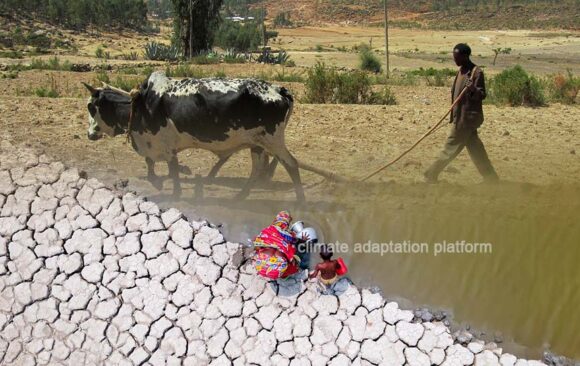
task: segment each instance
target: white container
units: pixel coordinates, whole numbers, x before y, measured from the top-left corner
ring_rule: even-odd
[[[304,222],[300,221],[296,221],[291,227],[291,231],[295,233],[295,234],[299,234],[303,229],[304,231]]]

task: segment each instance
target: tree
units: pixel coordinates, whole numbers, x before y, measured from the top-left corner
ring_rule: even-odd
[[[496,61],[499,54],[510,54],[512,50],[511,48],[494,48],[493,51],[495,55],[494,58],[493,63],[494,67],[496,65]]]
[[[214,33],[220,21],[219,12],[224,0],[172,0],[174,7],[174,37],[173,42],[182,49],[184,55],[190,58],[211,49],[213,45]]]

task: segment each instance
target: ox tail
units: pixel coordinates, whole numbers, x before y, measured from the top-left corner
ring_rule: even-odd
[[[350,181],[346,178],[329,171],[323,169],[317,168],[308,164],[298,161],[299,167],[301,169],[312,172],[321,176],[328,180],[328,181],[344,183]]]

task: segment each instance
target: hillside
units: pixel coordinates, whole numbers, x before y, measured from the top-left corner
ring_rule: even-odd
[[[388,2],[393,26],[405,28],[450,29],[580,29],[580,4],[577,0],[549,1],[499,1],[499,7],[496,1],[440,1],[428,0],[409,2],[398,0]],[[281,2],[273,0],[255,1],[253,7],[266,7],[270,20],[282,12],[289,12],[291,19],[298,24],[359,24],[380,25],[383,20],[383,6],[381,0],[295,0],[291,2]]]

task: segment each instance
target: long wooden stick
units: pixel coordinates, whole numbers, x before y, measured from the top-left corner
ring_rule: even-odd
[[[336,174],[319,168],[317,168],[308,164],[298,161],[299,167],[301,169],[303,169],[312,172],[321,176],[330,181],[339,182],[346,182],[349,180],[345,178]]]
[[[435,125],[409,148],[397,157],[391,161],[387,164],[383,166],[361,180],[362,182],[366,181],[397,162],[416,147],[418,145],[426,138],[436,130],[438,129],[443,122],[449,115],[461,100],[468,89],[469,88],[465,87],[460,94],[455,100],[450,108],[447,112],[439,121],[436,125]],[[477,69],[474,69],[472,75],[472,82],[474,78],[477,70]]]

